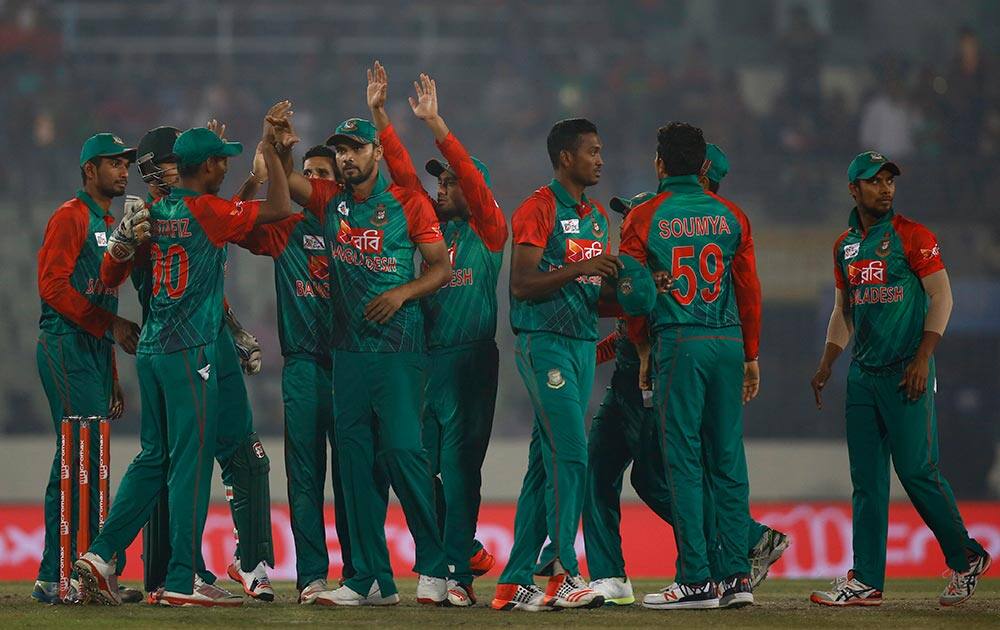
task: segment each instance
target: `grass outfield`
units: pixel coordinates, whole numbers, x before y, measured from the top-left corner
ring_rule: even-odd
[[[492,595],[493,581],[482,580],[476,583],[481,604],[473,609],[431,608],[414,603],[415,580],[400,580],[402,604],[387,608],[336,608],[298,606],[293,583],[276,584],[277,602],[267,604],[254,602],[237,609],[166,608],[137,604],[115,608],[92,606],[47,606],[30,601],[31,583],[0,583],[0,628],[97,628],[115,630],[125,627],[241,628],[248,630],[260,626],[327,626],[333,624],[384,627],[443,626],[528,626],[549,625],[617,627],[677,625],[687,629],[726,626],[773,628],[844,628],[870,624],[906,628],[939,628],[952,625],[964,628],[1000,628],[1000,578],[981,581],[974,599],[950,610],[937,606],[937,597],[945,580],[894,580],[887,585],[887,600],[878,608],[831,609],[808,603],[811,590],[829,585],[824,581],[773,580],[764,583],[756,594],[758,605],[738,610],[683,611],[651,611],[636,605],[625,608],[544,613],[496,612],[484,605]],[[637,595],[657,590],[664,585],[658,581],[637,581],[634,585]]]

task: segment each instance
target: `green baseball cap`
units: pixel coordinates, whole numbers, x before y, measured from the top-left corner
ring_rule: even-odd
[[[628,255],[622,254],[618,258],[622,265],[618,275],[617,288],[617,301],[624,311],[630,316],[641,316],[648,315],[653,309],[657,294],[655,283],[649,270],[634,258]]]
[[[80,164],[81,168],[87,161],[97,157],[113,157],[122,156],[130,161],[134,161],[136,156],[136,149],[127,147],[121,138],[111,133],[104,132],[95,134],[86,140],[81,150],[80,159]]]
[[[199,164],[211,157],[231,157],[241,154],[243,150],[242,144],[238,142],[228,142],[222,139],[214,132],[204,127],[191,128],[177,136],[173,146],[173,153],[180,164]]]
[[[612,197],[609,202],[609,207],[614,211],[624,216],[636,206],[653,198],[656,194],[649,192],[641,192],[627,199],[620,197]]]
[[[702,174],[706,176],[710,181],[718,183],[728,174],[729,168],[729,163],[727,157],[718,145],[710,143],[706,144],[706,155],[702,170]]]
[[[357,145],[373,144],[377,143],[378,133],[375,127],[370,121],[360,118],[350,118],[341,123],[332,135],[328,137],[325,143],[327,145],[333,145],[340,141],[346,140]]]
[[[870,179],[883,169],[888,169],[894,176],[898,176],[902,173],[897,165],[889,160],[883,155],[875,151],[867,151],[856,156],[849,165],[847,173],[849,182],[852,183],[860,179]]]
[[[445,170],[455,176],[455,173],[448,162],[436,159],[431,159],[426,163],[425,168],[427,172],[435,177],[439,177]],[[487,187],[491,187],[491,180],[489,171],[486,165],[480,160],[474,157],[470,158],[477,169],[483,176]]]

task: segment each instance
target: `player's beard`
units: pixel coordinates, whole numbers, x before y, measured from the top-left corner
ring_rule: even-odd
[[[363,183],[369,180],[375,167],[374,160],[368,166],[367,170],[358,165],[354,165],[358,170],[357,174],[349,176],[345,174],[344,178],[347,184],[352,187]]]

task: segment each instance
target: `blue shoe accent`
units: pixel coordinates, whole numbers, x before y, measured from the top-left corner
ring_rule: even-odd
[[[40,603],[49,604],[61,603],[58,596],[58,582],[50,582],[36,581],[30,597]]]

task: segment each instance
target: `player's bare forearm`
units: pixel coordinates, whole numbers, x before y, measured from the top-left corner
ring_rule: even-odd
[[[929,361],[942,337],[939,333],[928,330],[924,330],[914,358],[925,362]]]
[[[542,248],[529,245],[515,244],[511,266],[511,276],[510,283],[512,295],[518,300],[539,300],[551,295],[582,274],[576,263],[571,263],[549,271],[540,271],[538,268],[543,252]]]
[[[418,299],[433,293],[450,280],[451,272],[451,264],[447,249],[443,241],[438,241],[431,243],[425,243],[417,244],[427,268],[420,276],[405,285],[407,301]]]
[[[390,119],[384,107],[383,106],[371,108],[372,119],[376,129],[380,132],[389,127],[391,123]]]
[[[261,205],[257,221],[258,224],[272,223],[291,216],[292,212],[288,180],[284,174],[284,170],[279,157],[273,146],[268,144],[263,147],[263,156],[269,172],[275,174],[269,181],[267,196]]]
[[[819,365],[828,369],[832,368],[837,359],[843,351],[843,348],[832,342],[827,341],[820,359]]]

